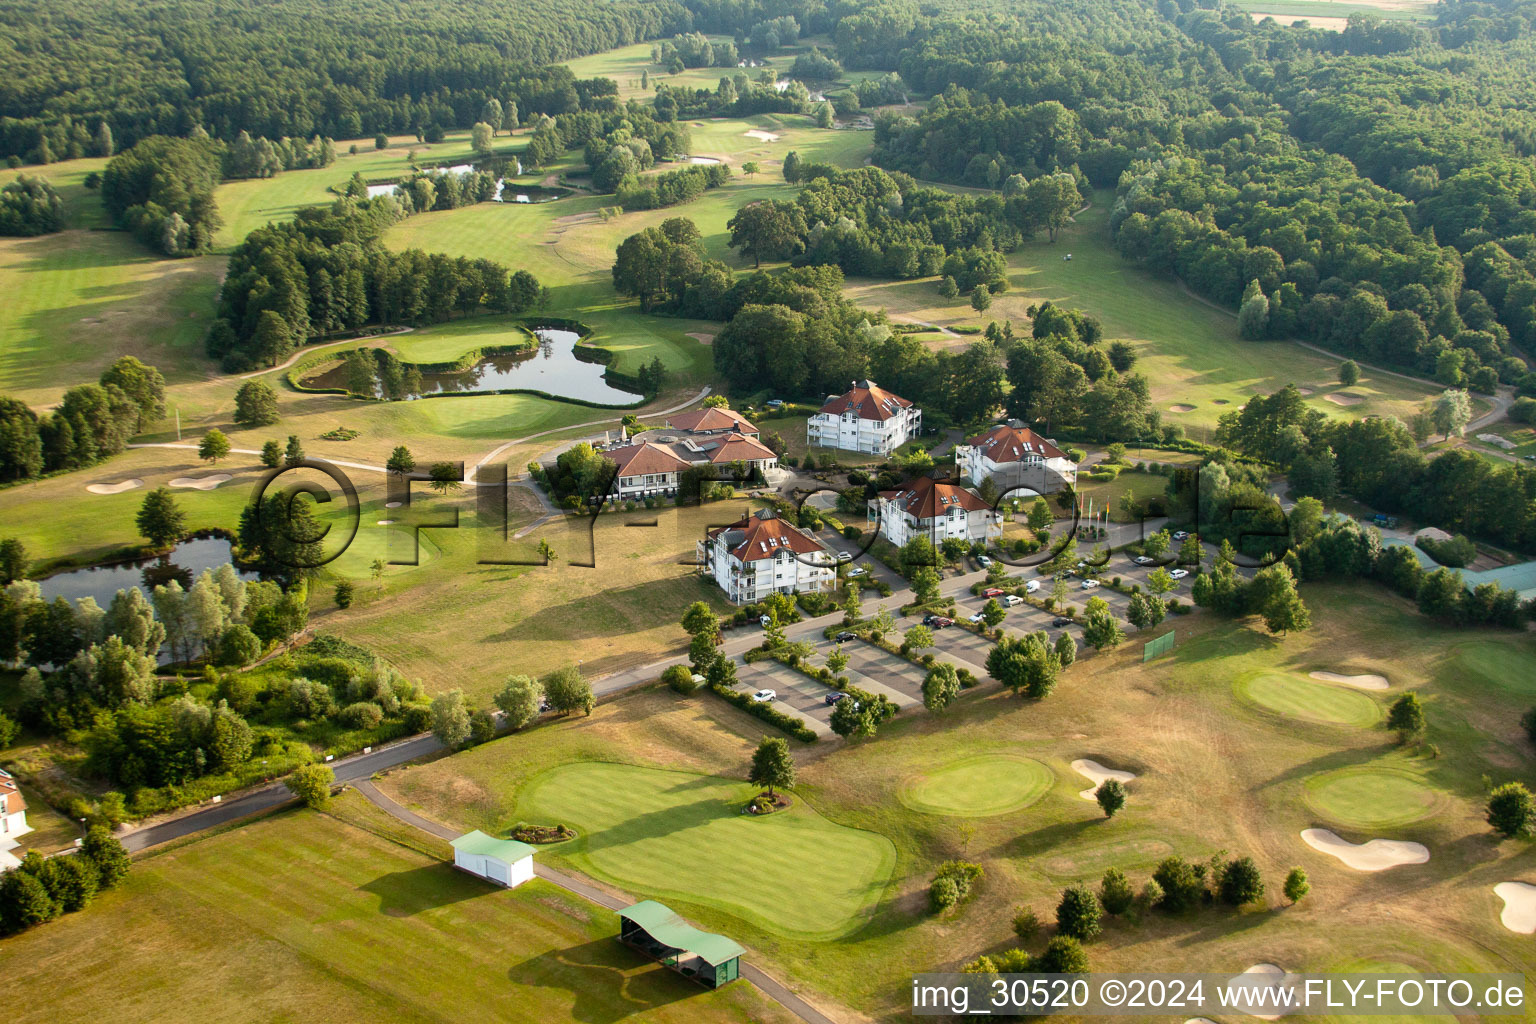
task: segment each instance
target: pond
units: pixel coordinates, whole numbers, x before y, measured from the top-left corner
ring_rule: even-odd
[[[58,573],[38,582],[44,599],[50,601],[59,596],[73,601],[90,596],[104,609],[108,606],[118,590],[138,586],[148,598],[154,587],[176,580],[187,589],[202,572],[233,562],[231,542],[217,536],[190,539],[179,544],[166,555],[125,562],[86,567]],[[259,576],[254,572],[240,572],[241,579],[254,580]]]
[[[506,177],[498,176],[491,201],[525,204],[549,202],[569,194],[569,190],[522,184],[513,182],[509,184]],[[503,174],[509,170],[514,178],[524,172],[519,158],[513,158],[511,165],[502,160],[493,161],[482,168],[468,163],[442,167],[424,168],[424,173],[464,175],[482,169],[498,174]],[[392,194],[400,182],[396,180],[366,185],[367,198],[373,198]]]
[[[703,165],[713,165],[720,164],[722,161],[716,158],[701,156],[690,156],[688,159],[690,164]]]
[[[466,369],[450,371],[423,371],[421,390],[409,397],[421,397],[441,394],[522,390],[537,391],[559,398],[578,399],[598,405],[627,406],[641,400],[643,396],[612,387],[604,378],[606,366],[578,358],[576,346],[580,336],[576,331],[547,327],[531,328],[538,345],[506,354],[487,356]],[[306,387],[347,389],[348,379],[345,363],[337,363],[322,373],[306,377],[300,382]]]

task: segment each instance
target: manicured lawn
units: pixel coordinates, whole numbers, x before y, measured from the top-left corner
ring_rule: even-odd
[[[1049,768],[1034,759],[1003,753],[990,753],[960,759],[909,779],[900,792],[901,800],[915,811],[962,817],[986,817],[1020,810],[1034,803],[1049,790],[1055,780]]]
[[[1376,702],[1361,692],[1344,687],[1313,682],[1299,676],[1284,672],[1262,671],[1242,677],[1237,684],[1239,694],[1267,709],[1283,715],[1321,723],[1359,727],[1371,726],[1380,718],[1381,712]]]
[[[755,789],[741,781],[613,763],[584,763],[561,766],[536,777],[521,793],[518,813],[532,822],[568,822],[582,833],[577,840],[553,852],[588,873],[637,894],[667,899],[674,896],[716,906],[784,936],[813,940],[829,940],[860,926],[881,895],[895,861],[894,847],[882,836],[833,824],[805,805],[757,819],[740,811]]]
[[[7,941],[13,981],[33,994],[10,1013],[18,1022],[102,1018],[192,1021],[495,1021],[624,1020],[664,1022],[790,1020],[784,1012],[744,982],[709,993],[618,944],[616,916],[536,879],[509,892],[455,871],[436,844],[431,855],[374,833],[374,814],[341,807],[340,813],[364,827],[310,811],[293,811],[140,859],[125,886],[86,909]]]
[[[1085,501],[1092,500],[1095,514],[1105,509],[1109,510],[1111,520],[1115,522],[1130,521],[1120,509],[1119,502],[1124,494],[1131,493],[1144,504],[1147,500],[1164,494],[1170,478],[1156,474],[1138,471],[1122,471],[1112,481],[1088,481],[1087,472],[1079,472],[1079,489]]]
[[[1363,765],[1335,770],[1307,780],[1305,790],[1308,805],[1331,821],[1363,828],[1379,828],[1404,825],[1421,820],[1434,812],[1442,797],[1418,773],[1402,768],[1378,765]]]
[[[994,297],[993,307],[980,316],[961,300],[950,304],[936,293],[936,278],[909,282],[853,281],[850,295],[867,306],[884,307],[901,318],[954,326],[1012,319],[1016,331],[1027,323],[1027,307],[1045,300],[1082,309],[1102,320],[1106,339],[1130,341],[1139,354],[1135,369],[1148,377],[1152,398],[1165,423],[1182,424],[1197,439],[1208,440],[1221,413],[1237,409],[1253,394],[1267,394],[1289,383],[1316,387],[1306,403],[1332,417],[1359,418],[1368,415],[1394,415],[1405,419],[1436,389],[1367,370],[1350,392],[1365,400],[1346,408],[1323,398],[1337,389],[1337,361],[1290,342],[1243,342],[1237,337],[1234,316],[1206,305],[1183,291],[1177,282],[1143,272],[1117,254],[1109,238],[1107,220],[1115,195],[1102,190],[1091,195],[1092,206],[1052,244],[1042,236],[1026,243],[1009,257],[1011,289]],[[968,345],[970,338],[949,338],[948,346]]]

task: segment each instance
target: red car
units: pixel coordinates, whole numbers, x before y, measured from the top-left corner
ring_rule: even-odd
[[[982,592],[982,596],[990,598],[1000,597],[1004,595],[1004,590],[997,588],[987,588]]]

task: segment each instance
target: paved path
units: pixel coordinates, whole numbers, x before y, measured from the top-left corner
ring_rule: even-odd
[[[411,332],[415,329],[411,327],[402,327],[377,334],[337,340],[316,345],[303,346],[292,356],[284,362],[278,365],[239,375],[235,379],[244,380],[283,370],[291,366],[300,359],[312,353],[343,344],[362,342],[365,347],[372,347],[371,342]]]
[[[751,964],[740,963],[741,977],[809,1024],[834,1024],[833,1020],[775,978]],[[541,863],[536,856],[533,870],[537,877],[609,910],[620,911],[634,904],[634,900],[601,887],[580,876],[561,871]],[[451,842],[459,833],[408,810],[383,793],[368,780],[354,782],[355,788],[378,807],[405,823]]]

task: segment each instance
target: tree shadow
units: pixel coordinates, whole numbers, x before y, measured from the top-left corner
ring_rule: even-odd
[[[359,888],[379,897],[379,912],[392,917],[409,917],[428,910],[491,894],[500,887],[487,882],[478,881],[444,862],[382,875]]]
[[[610,1024],[637,1014],[705,993],[699,986],[660,965],[654,964],[613,937],[540,954],[511,966],[507,976],[514,984],[570,992],[573,1002],[569,1011],[572,1019],[593,1024]],[[650,964],[650,970],[638,970]]]
[[[990,849],[984,852],[983,857],[1025,857],[1039,854],[1079,839],[1086,832],[1111,820],[1103,817],[1095,817],[1059,823],[1014,836],[1003,840]]]

